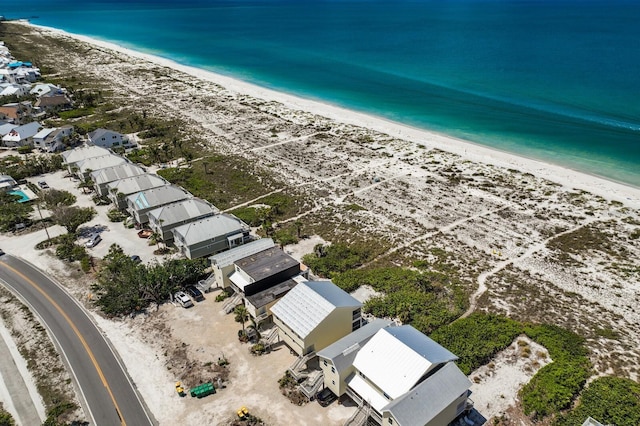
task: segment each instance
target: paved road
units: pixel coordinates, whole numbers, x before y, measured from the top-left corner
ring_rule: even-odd
[[[81,307],[64,291],[54,282],[33,266],[15,257],[5,255],[0,258],[0,281],[26,301],[32,309],[42,320],[53,336],[56,344],[71,370],[85,403],[91,424],[99,426],[120,425],[141,426],[154,424],[122,366],[102,335]]]

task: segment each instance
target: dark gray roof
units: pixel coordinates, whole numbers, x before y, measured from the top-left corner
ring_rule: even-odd
[[[290,279],[253,295],[245,297],[254,307],[259,308],[268,304],[276,300],[284,295],[298,284],[296,280]]]
[[[443,410],[470,388],[471,383],[453,362],[449,362],[408,392],[392,401],[383,408],[382,413],[389,411],[401,426],[422,426],[433,420]]]
[[[235,261],[235,265],[241,269],[256,282],[273,275],[286,270],[299,263],[299,262],[287,254],[278,247],[272,247],[267,249]]]
[[[393,321],[377,318],[318,352],[318,356],[324,358],[331,359],[334,365],[338,371],[342,371],[352,365],[356,355],[360,348],[377,332],[383,328],[391,325]]]

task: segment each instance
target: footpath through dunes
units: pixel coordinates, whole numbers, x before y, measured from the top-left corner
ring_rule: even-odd
[[[484,149],[439,136],[341,110],[319,108],[326,116],[294,108],[309,103],[288,97],[177,65],[172,69],[166,60],[110,50],[105,43],[93,47],[65,36],[31,28],[44,40],[54,40],[42,60],[53,68],[64,55],[67,71],[97,80],[110,90],[111,101],[187,123],[188,131],[204,141],[197,150],[239,155],[284,184],[284,190],[303,194],[311,203],[289,217],[303,221],[304,234],[319,235],[326,241],[363,242],[375,248],[379,255],[374,264],[411,266],[416,259],[445,264],[457,272],[469,296],[484,287],[477,284],[482,275],[487,290],[474,297],[477,309],[506,314],[523,321],[544,321],[580,331],[592,348],[591,356],[600,373],[611,371],[633,378],[639,377],[640,314],[635,307],[640,299],[640,271],[636,265],[640,254],[640,238],[634,238],[640,225],[640,191],[556,167]],[[64,51],[54,41],[65,40]],[[601,331],[618,330],[616,337]],[[512,165],[508,169],[493,164]],[[589,186],[596,193],[583,190]]]

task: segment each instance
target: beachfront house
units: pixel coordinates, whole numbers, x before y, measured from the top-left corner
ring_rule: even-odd
[[[92,172],[90,176],[94,184],[94,189],[99,196],[104,197],[108,196],[109,192],[107,186],[110,183],[118,180],[140,175],[145,174],[145,170],[139,166],[129,163],[124,163],[119,165],[98,170]]]
[[[361,313],[362,303],[338,287],[330,281],[309,281],[298,284],[271,308],[274,323],[280,330],[280,338],[294,351],[300,355],[307,355],[321,350],[350,333],[360,328],[362,323]]]
[[[210,276],[207,280],[213,285],[218,288],[226,288],[230,287],[231,283],[229,279],[230,275],[235,271],[235,266],[234,262],[238,260],[270,248],[275,246],[274,241],[270,238],[261,238],[209,257],[209,262],[211,265],[212,272]]]
[[[66,166],[70,174],[75,174],[77,163],[81,162],[87,159],[112,154],[109,150],[101,147],[84,145],[67,151],[65,151],[60,154],[63,158],[63,162]]]
[[[229,277],[233,291],[242,298],[247,309],[252,318],[258,323],[267,319],[270,314],[270,308],[300,282],[294,278],[301,275],[302,270],[299,262],[279,248],[275,246],[234,261],[234,270]],[[306,280],[306,274],[301,278]]]
[[[0,83],[0,97],[11,96],[21,97],[29,94],[30,85],[19,84],[13,83]]]
[[[41,124],[37,122],[32,122],[17,127],[13,129],[6,135],[2,137],[2,144],[6,147],[13,147],[28,146],[33,144],[33,138],[42,128]]]
[[[54,84],[48,83],[40,83],[34,85],[29,92],[29,93],[38,97],[56,94],[60,93],[64,93],[62,89]]]
[[[65,146],[65,141],[70,137],[73,132],[73,126],[64,126],[59,128],[45,128],[40,130],[33,138],[33,143],[34,147],[39,149],[44,152],[54,152],[61,151]]]
[[[186,258],[192,259],[209,256],[244,244],[250,240],[250,230],[249,226],[233,215],[223,213],[180,226],[173,229],[174,240],[174,244]]]
[[[97,157],[92,157],[75,163],[76,170],[75,175],[82,180],[88,179],[93,171],[118,165],[123,164],[128,162],[128,160],[120,156],[109,153],[110,154]]]
[[[183,225],[216,215],[220,212],[215,206],[199,198],[192,198],[163,206],[148,212],[148,225],[150,229],[157,233],[166,244],[173,242],[173,234],[172,230],[179,226]]]
[[[324,378],[326,384],[331,383],[331,389],[342,390],[365,412],[380,425],[416,426],[420,425],[435,426],[448,425],[470,408],[469,391],[471,383],[455,364],[456,356],[446,349],[410,325],[394,327],[386,327],[379,330],[362,346],[355,346],[349,349],[357,352],[353,360],[353,370],[344,380],[344,384],[334,386],[332,382],[343,378],[330,372]],[[329,357],[324,357],[321,363],[324,368],[324,361],[333,362]]]
[[[106,185],[107,198],[108,197],[117,209],[123,210],[127,208],[127,197],[133,194],[159,187],[170,185],[166,180],[154,174],[141,174],[111,182]]]
[[[9,121],[17,125],[25,124],[31,122],[33,118],[33,104],[29,101],[20,102],[8,103],[0,106],[0,119]]]
[[[366,344],[380,329],[391,326],[395,324],[390,320],[376,318],[353,332],[348,334],[325,348],[317,352],[320,367],[323,373],[324,381],[324,386],[330,389],[335,395],[340,396],[346,393],[346,380],[348,376],[354,372],[353,362],[360,348]]]
[[[180,187],[173,185],[166,185],[132,194],[126,197],[127,211],[133,218],[138,226],[142,226],[148,222],[148,212],[162,206],[187,199],[192,197],[192,195]]]
[[[72,108],[72,103],[69,97],[64,93],[57,93],[41,96],[35,102],[34,106],[41,111],[49,113],[60,111],[68,110]]]
[[[111,130],[100,128],[88,134],[88,142],[89,144],[106,148],[130,148],[135,147],[135,144],[130,142],[128,136],[122,134]]]

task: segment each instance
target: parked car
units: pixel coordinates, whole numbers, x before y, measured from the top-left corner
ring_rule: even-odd
[[[38,185],[41,189],[49,189],[49,188],[48,184],[44,181],[40,181],[39,180]]]
[[[182,307],[187,308],[193,306],[193,302],[192,301],[187,294],[181,291],[180,291],[175,294],[175,299]]]
[[[95,233],[91,235],[85,245],[88,248],[92,248],[94,247],[102,240],[100,234],[96,233]]]
[[[135,263],[141,263],[142,261],[140,257],[141,256],[136,255],[132,255],[131,257],[130,255],[131,260]]]
[[[316,398],[318,402],[321,406],[325,407],[329,405],[338,398],[337,397],[329,388],[324,388],[324,389],[316,394]]]
[[[0,256],[4,255],[5,253],[1,248],[0,251]]]
[[[197,301],[201,301],[205,299],[203,294],[199,289],[194,286],[190,286],[186,288],[187,292],[193,299]]]

